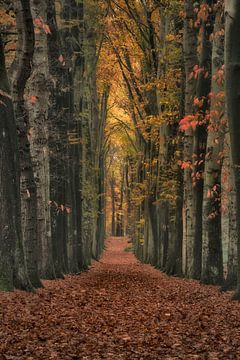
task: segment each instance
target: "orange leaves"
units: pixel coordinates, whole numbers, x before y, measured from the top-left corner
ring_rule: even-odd
[[[194,101],[194,105],[198,107],[198,108],[202,108],[204,103],[204,98],[198,99],[200,98],[195,98]]]
[[[181,168],[183,170],[188,169],[192,169],[192,165],[190,161],[184,161],[180,160],[179,159],[178,164]]]
[[[43,30],[44,30],[46,34],[51,34],[51,32],[49,26],[47,24],[43,24]]]
[[[65,211],[67,214],[71,214],[72,213],[72,209],[71,207],[67,205],[59,204],[57,202],[50,200],[48,204],[58,213],[60,212],[64,213]]]
[[[41,28],[43,25],[43,23],[42,18],[35,18],[34,21],[34,25],[37,27]]]
[[[212,76],[213,81],[214,81],[220,86],[222,86],[224,83],[225,68],[224,65],[219,69],[218,69],[217,73]]]
[[[28,99],[29,103],[33,105],[34,104],[36,103],[37,99],[38,98],[34,95],[31,95]]]
[[[48,24],[47,24],[43,21],[42,17],[39,17],[35,18],[33,22],[34,22],[34,30],[35,34],[41,34],[41,30],[42,31],[46,34],[51,34],[51,31]]]
[[[205,79],[208,78],[209,74],[209,71],[203,67],[198,67],[200,66],[196,65],[193,67],[193,71],[188,75],[188,80],[190,81],[194,79],[196,80],[199,76],[201,73]]]
[[[175,41],[177,37],[175,35],[171,34],[167,34],[165,37],[166,41],[171,42],[171,41]]]
[[[195,130],[199,122],[198,121],[198,117],[195,115],[187,115],[181,120],[180,121],[179,125],[180,131],[184,132],[191,128],[194,130]]]
[[[224,28],[220,30],[215,32],[210,35],[210,40],[212,41],[216,41],[218,38],[223,37],[224,37],[225,33],[225,29]]]
[[[15,15],[13,11],[6,11],[1,5],[0,12],[0,26],[11,27],[16,25]]]
[[[219,195],[220,184],[219,186],[219,184],[215,184],[212,188],[208,188],[207,194],[207,198],[213,198]]]
[[[205,3],[205,4],[200,5],[200,7],[198,11],[198,20],[200,21],[207,22],[209,14],[211,11],[211,10],[210,6]]]

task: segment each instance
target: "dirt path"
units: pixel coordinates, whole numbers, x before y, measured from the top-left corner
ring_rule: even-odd
[[[91,270],[78,276],[69,276],[64,280],[44,282],[46,287],[35,294],[27,294],[19,291],[11,294],[0,294],[0,359],[55,359],[59,360],[80,359],[87,360],[110,359],[116,360],[125,359],[159,359],[240,359],[240,304],[229,300],[231,294],[220,294],[216,287],[204,286],[192,281],[174,278],[170,278],[149,266],[138,263],[132,254],[123,251],[128,245],[126,239],[111,238],[107,243],[107,250],[100,262],[95,262]]]

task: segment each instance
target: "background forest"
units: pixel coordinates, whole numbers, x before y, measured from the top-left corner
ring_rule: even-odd
[[[92,259],[99,259],[103,250],[106,233],[115,236],[129,235],[132,240],[134,252],[140,261],[151,264],[167,274],[197,279],[207,284],[220,284],[223,290],[236,288],[240,261],[239,231],[240,161],[239,93],[240,75],[240,40],[238,35],[240,26],[240,4],[236,1],[225,1],[210,0],[15,0],[0,0],[0,117],[1,165],[0,188],[1,196],[0,219],[0,290],[11,290],[15,288],[30,290],[43,286],[40,279],[62,278],[69,273],[77,274],[89,268]],[[240,296],[240,284],[234,297]]]

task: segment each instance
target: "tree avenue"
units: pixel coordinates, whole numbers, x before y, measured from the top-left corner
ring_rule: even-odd
[[[120,236],[128,235],[132,242],[135,255],[141,262],[150,264],[167,274],[200,280],[204,284],[221,285],[222,290],[236,290],[234,298],[240,299],[240,153],[239,130],[240,42],[238,33],[240,17],[239,1],[221,0],[40,0],[0,0],[0,133],[2,148],[0,155],[1,162],[0,261],[0,290],[7,291],[17,288],[31,291],[43,286],[40,279],[58,279],[67,274],[77,274],[89,268],[92,259],[99,260],[103,252],[105,235]]]

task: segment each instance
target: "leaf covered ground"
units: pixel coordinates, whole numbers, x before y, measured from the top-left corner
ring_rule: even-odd
[[[125,251],[128,246],[127,239],[119,238],[110,238],[107,243],[107,250],[100,262],[95,262],[90,270],[78,276],[69,276],[64,280],[44,281],[45,289],[40,289],[34,294],[17,291],[13,293],[0,293],[0,359],[26,359],[30,360],[43,359],[67,360],[74,359],[90,360],[107,359],[119,360],[124,359],[158,359],[240,359],[240,303],[230,301],[231,293],[220,294],[218,287],[200,285],[197,281],[168,277],[150,266],[141,264],[135,259],[132,253]]]

